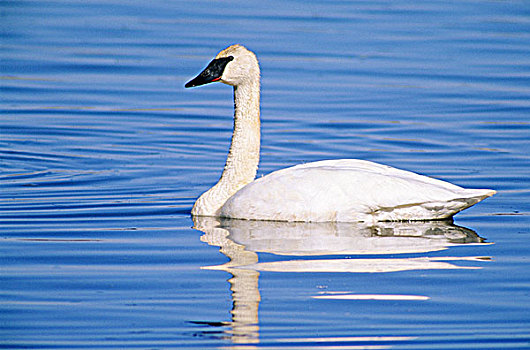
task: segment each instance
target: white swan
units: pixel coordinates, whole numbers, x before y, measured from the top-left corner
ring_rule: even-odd
[[[233,136],[225,167],[218,183],[198,198],[192,209],[192,215],[223,217],[258,220],[330,222],[425,220],[450,218],[455,214],[496,193],[496,191],[487,189],[467,189],[439,180],[368,161],[352,159],[328,160],[299,165],[277,171],[254,181],[259,161],[260,141],[260,69],[255,54],[241,45],[233,45],[221,51],[197,77],[187,83],[184,87],[192,87],[218,81],[233,86],[235,107]]]

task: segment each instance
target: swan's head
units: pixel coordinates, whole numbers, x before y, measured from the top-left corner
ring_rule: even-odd
[[[229,85],[236,86],[255,81],[259,83],[260,72],[257,58],[254,53],[245,48],[244,46],[236,44],[228,47],[220,52],[197,77],[188,82],[185,86],[186,88],[198,86],[218,81]]]

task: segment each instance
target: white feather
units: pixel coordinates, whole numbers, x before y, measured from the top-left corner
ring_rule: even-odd
[[[496,192],[489,190],[465,189],[446,182],[372,162],[352,159],[329,160],[300,165],[277,171],[254,181],[241,189],[222,206],[220,215],[224,217],[259,220],[304,221],[322,222],[329,221],[349,222],[364,221],[426,220],[447,218]]]
[[[254,181],[259,160],[260,135],[259,90],[260,71],[256,56],[241,45],[233,45],[220,52],[215,58],[234,57],[224,68],[220,81],[234,87],[235,112],[233,137],[225,168],[220,180],[216,185],[199,197],[192,210],[192,215],[215,216],[254,220],[299,221],[325,222],[329,221],[346,222],[361,221],[365,222],[442,219],[451,217],[458,212],[496,193],[487,189],[467,189],[439,180],[368,161],[352,159],[329,160],[299,165],[274,172]]]

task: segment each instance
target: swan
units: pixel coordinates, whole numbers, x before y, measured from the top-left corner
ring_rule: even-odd
[[[259,161],[260,145],[260,70],[257,56],[242,45],[236,44],[221,50],[199,75],[185,84],[186,88],[198,86],[213,82],[221,82],[233,87],[235,108],[233,133],[225,167],[218,182],[198,198],[190,212],[195,216],[206,216],[253,220],[319,222],[366,222],[428,220],[446,219],[488,197],[497,192],[489,189],[466,189],[444,181],[364,160],[350,159],[326,160],[303,164],[279,170],[255,180]]]

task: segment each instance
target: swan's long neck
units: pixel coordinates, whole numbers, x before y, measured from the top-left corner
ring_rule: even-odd
[[[192,210],[192,215],[217,216],[223,204],[242,187],[254,180],[258,168],[260,147],[260,96],[259,75],[254,79],[250,79],[234,87],[234,99],[235,109],[233,133],[229,152],[224,170],[218,183],[198,198]]]
[[[234,87],[234,100],[235,106],[234,127],[231,144],[225,167],[219,183],[230,189],[231,195],[245,185],[254,180],[258,168],[260,147],[260,139],[259,82],[256,84],[248,84]]]

